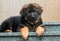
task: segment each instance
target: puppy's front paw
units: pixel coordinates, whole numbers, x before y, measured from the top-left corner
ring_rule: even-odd
[[[28,33],[29,31],[28,27],[24,26],[24,27],[20,29],[22,37],[22,38],[26,40],[28,37]]]
[[[36,28],[36,32],[37,36],[40,36],[44,33],[45,29],[43,27],[39,26]]]

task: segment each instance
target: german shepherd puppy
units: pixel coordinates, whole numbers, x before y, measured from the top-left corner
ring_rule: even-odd
[[[35,33],[39,36],[41,36],[45,30],[43,26],[42,25],[42,20],[41,15],[43,11],[42,7],[35,3],[30,3],[32,4],[25,4],[21,10],[20,12],[21,16],[21,24],[19,25],[21,33],[22,33],[22,36],[25,40],[28,36],[28,32],[31,31],[37,32]],[[22,27],[24,28],[21,28]]]
[[[31,3],[29,4],[25,4],[21,10],[20,13],[21,16],[17,16],[11,17],[7,19],[1,24],[1,28],[0,31],[3,32],[21,32],[23,38],[26,39],[28,38],[28,35],[30,31],[36,32],[37,36],[41,36],[44,32],[45,30],[43,26],[42,27],[42,22],[41,15],[43,11],[42,7],[35,3]]]

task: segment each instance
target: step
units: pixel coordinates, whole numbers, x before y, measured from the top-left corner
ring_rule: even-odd
[[[37,34],[34,32],[29,32],[29,36],[27,40],[22,39],[21,37],[21,33],[19,32],[15,32],[3,33],[0,32],[0,41],[60,41],[60,22],[44,22],[43,24],[46,29],[46,30],[43,35],[39,37],[35,35]]]

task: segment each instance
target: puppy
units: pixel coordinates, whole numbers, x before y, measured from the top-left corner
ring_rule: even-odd
[[[21,10],[20,13],[21,16],[14,16],[9,18],[2,22],[4,23],[1,24],[1,28],[0,31],[3,32],[21,32],[22,37],[23,39],[27,39],[28,37],[29,32],[31,31],[36,32],[37,36],[41,36],[44,32],[45,28],[44,30],[44,27],[42,27],[42,22],[41,15],[43,11],[42,7],[35,3],[30,3],[32,4],[25,4]]]
[[[36,32],[37,36],[41,36],[44,32],[45,30],[43,26],[42,25],[42,20],[41,15],[43,11],[42,7],[35,3],[30,3],[32,4],[25,4],[21,10],[20,12],[21,16],[21,24],[19,25],[20,29],[21,34],[22,32],[22,37],[25,39],[27,39],[28,35],[28,32],[31,31]],[[22,28],[21,29],[21,27],[22,27]]]

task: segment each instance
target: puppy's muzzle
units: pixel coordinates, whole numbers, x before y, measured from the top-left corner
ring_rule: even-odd
[[[27,19],[30,21],[36,21],[38,16],[37,12],[31,12],[33,13],[28,13],[28,15]]]

